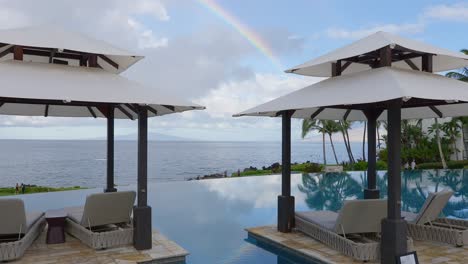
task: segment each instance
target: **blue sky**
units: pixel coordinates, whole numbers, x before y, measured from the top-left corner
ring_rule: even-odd
[[[150,131],[189,138],[205,140],[280,140],[280,121],[272,118],[231,118],[233,114],[320,80],[283,73],[263,54],[232,27],[195,0],[134,0],[70,1],[48,0],[48,4],[20,0],[16,1],[5,1],[0,8],[0,27],[7,28],[40,24],[55,24],[79,31],[145,55],[145,59],[123,74],[148,86],[162,87],[180,96],[206,106],[207,111],[178,114],[150,119]],[[468,1],[268,1],[264,0],[248,1],[214,0],[227,12],[246,25],[272,47],[274,54],[285,68],[299,64],[379,30],[387,31],[423,41],[453,50],[468,48]],[[96,138],[105,136],[105,120],[84,119],[2,116],[0,120],[0,138],[74,139],[79,138]],[[118,121],[116,134],[127,134],[136,132],[136,122]],[[352,131],[352,138],[359,141],[363,129],[357,124]],[[293,138],[299,139],[300,121],[293,121]],[[320,140],[317,136],[312,135],[308,140]]]

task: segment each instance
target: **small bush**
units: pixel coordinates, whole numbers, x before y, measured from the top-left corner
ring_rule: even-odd
[[[322,171],[322,167],[320,164],[316,163],[303,163],[301,164],[295,164],[291,166],[291,170],[293,171],[297,171],[301,172],[310,173],[320,172]]]
[[[368,164],[366,161],[359,161],[354,164],[353,165],[353,170],[356,171],[363,171],[367,170]]]
[[[388,168],[388,167],[386,162],[382,160],[378,160],[376,163],[376,169],[379,170],[387,170]]]

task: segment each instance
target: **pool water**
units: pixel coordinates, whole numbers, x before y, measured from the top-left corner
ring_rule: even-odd
[[[272,176],[233,178],[199,181],[154,183],[150,184],[148,195],[149,202],[153,209],[153,226],[166,236],[175,241],[190,252],[186,263],[305,263],[301,259],[284,253],[272,247],[263,249],[264,245],[257,246],[254,241],[247,239],[246,227],[276,224],[277,197],[281,189],[281,175]],[[320,174],[296,174],[292,176],[292,193],[296,198],[296,210],[339,210],[346,199],[362,199],[362,186],[366,185],[364,172],[348,172],[350,173]],[[402,209],[417,212],[424,202],[428,192],[446,189],[452,189],[455,193],[443,211],[446,216],[468,219],[468,170],[439,170],[437,171],[407,171],[403,173],[402,184]],[[44,210],[69,206],[83,205],[87,194],[102,191],[98,189],[54,193],[23,195],[28,210]],[[378,185],[384,197],[387,189],[385,172],[378,172]]]

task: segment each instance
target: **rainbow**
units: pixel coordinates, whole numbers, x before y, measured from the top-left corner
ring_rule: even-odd
[[[237,18],[221,6],[214,0],[198,0],[199,3],[220,18],[226,23],[231,26],[238,32],[252,45],[265,56],[277,67],[281,70],[284,70],[278,58],[273,53],[272,49],[264,39]]]

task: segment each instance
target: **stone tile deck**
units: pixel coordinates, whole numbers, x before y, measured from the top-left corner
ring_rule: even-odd
[[[302,233],[296,231],[289,233],[282,233],[278,232],[276,226],[265,226],[250,228],[247,229],[249,236],[253,236],[253,238],[260,239],[279,247],[285,250],[289,251],[316,262],[327,263],[362,263],[362,261],[357,261],[334,250],[309,237]],[[457,247],[450,245],[439,243],[423,241],[414,241],[414,245],[420,263],[443,263],[458,264],[468,263],[468,247]],[[369,263],[379,263],[377,262],[366,262]]]
[[[151,250],[138,251],[131,246],[118,247],[102,250],[95,250],[88,247],[72,236],[66,235],[66,243],[49,245],[45,243],[46,233],[45,229],[40,236],[26,252],[24,256],[20,259],[9,263],[44,264],[71,263],[81,263],[86,264],[103,263],[107,264],[114,263],[122,264],[141,263],[154,263],[159,264],[180,263],[184,263],[186,257],[189,253],[174,242],[168,239],[156,231],[153,231],[153,246]]]

